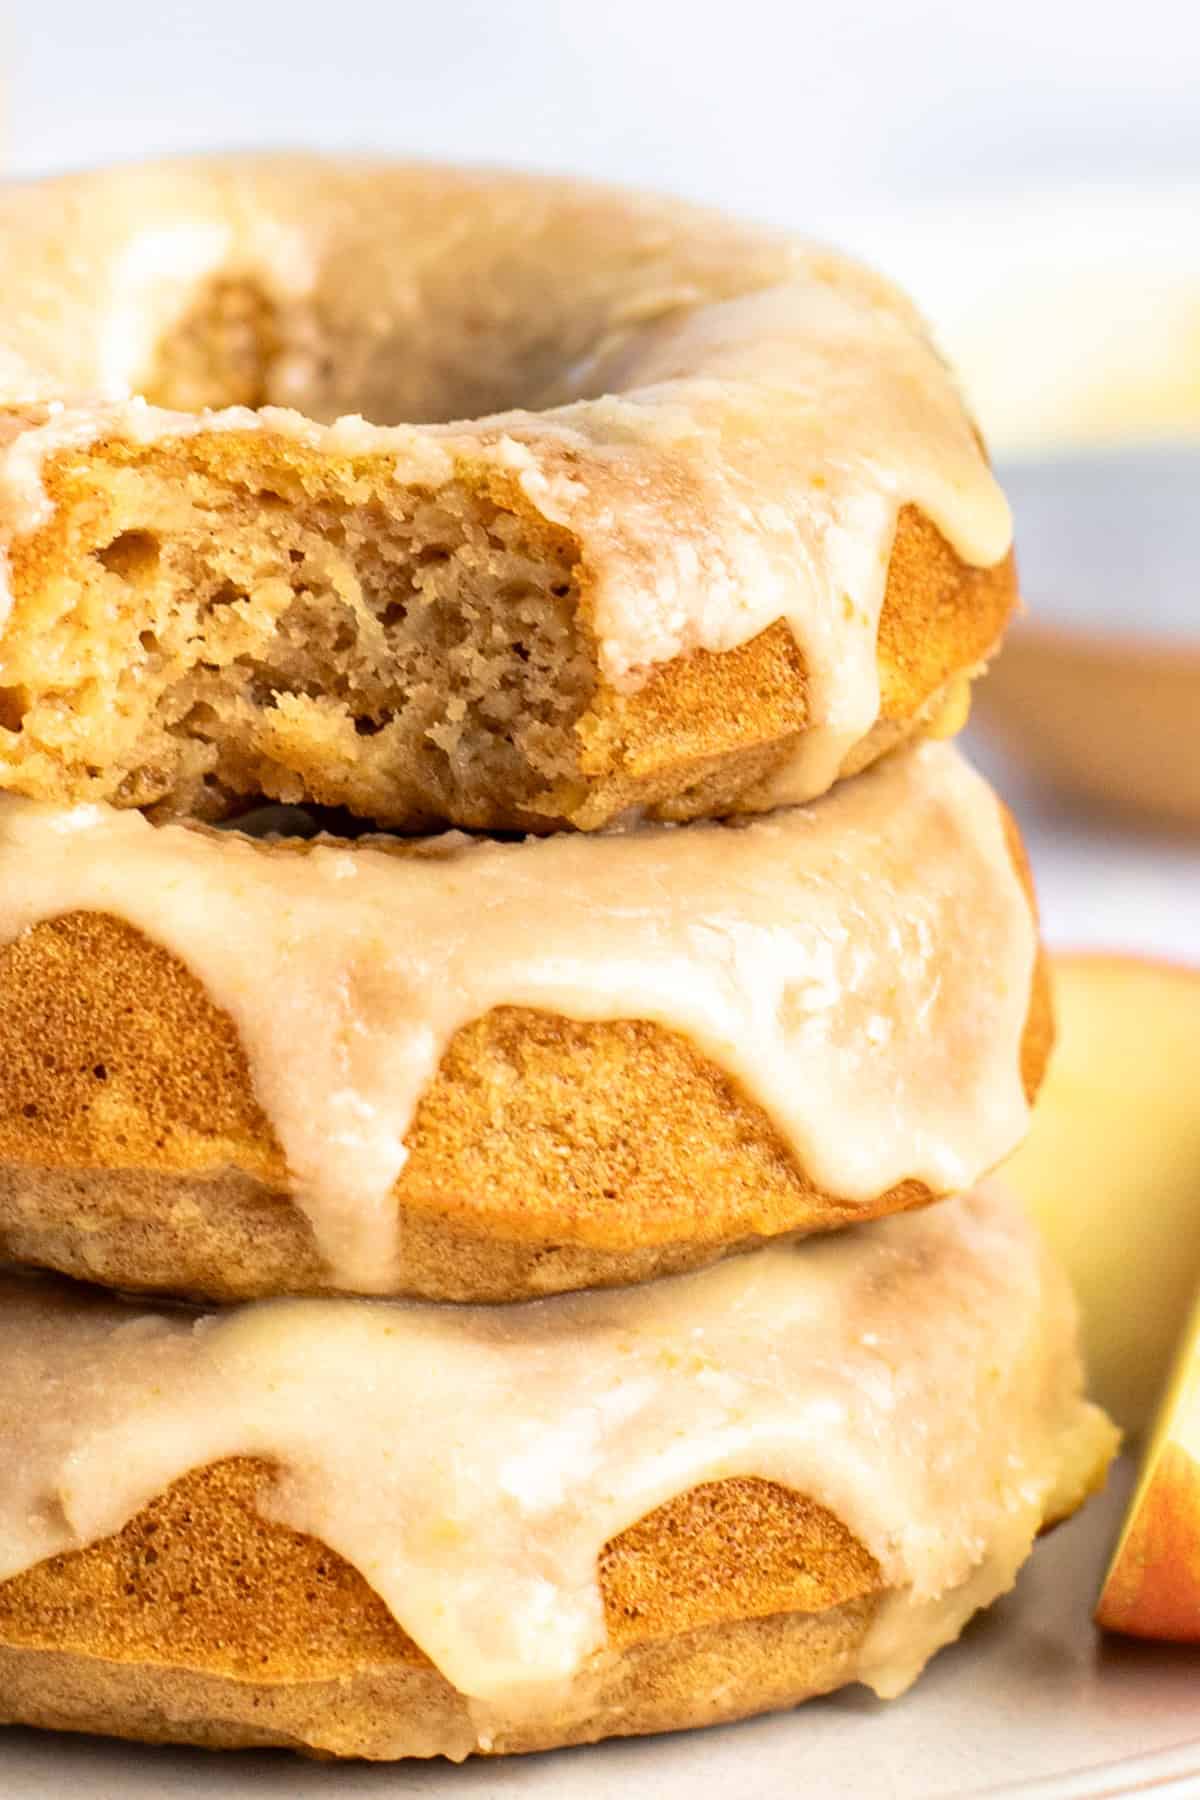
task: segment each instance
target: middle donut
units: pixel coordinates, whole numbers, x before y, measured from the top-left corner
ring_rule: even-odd
[[[920,1204],[971,1185],[1021,1140],[1053,1035],[1029,876],[1014,825],[987,785],[948,744],[928,743],[897,754],[812,805],[749,820],[501,843],[451,835],[419,842],[252,839],[95,807],[63,810],[7,798],[0,810],[0,1256],[127,1289],[155,1289],[221,1300],[285,1293],[368,1293],[486,1302],[654,1278],[781,1234],[822,1231]]]

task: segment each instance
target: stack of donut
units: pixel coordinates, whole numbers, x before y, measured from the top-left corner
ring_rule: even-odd
[[[657,199],[526,177],[290,156],[183,161],[0,190],[0,1261],[0,1720],[130,1737],[375,1758],[524,1750],[736,1718],[861,1681],[890,1696],[1013,1579],[1040,1529],[1070,1513],[1103,1478],[1114,1434],[1084,1398],[1070,1297],[1027,1224],[986,1176],[1021,1140],[1053,1035],[1029,876],[1013,821],[947,739],[1016,601],[1007,509],[952,379],[902,295],[832,253]]]

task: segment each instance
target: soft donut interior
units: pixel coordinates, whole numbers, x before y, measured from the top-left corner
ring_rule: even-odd
[[[589,699],[595,676],[579,617],[571,541],[544,528],[534,537],[516,514],[454,480],[435,489],[395,482],[390,458],[316,459],[286,441],[257,434],[213,434],[204,440],[157,444],[153,454],[115,445],[88,458],[86,501],[59,510],[72,542],[47,595],[65,643],[53,692],[38,691],[34,666],[0,691],[0,724],[26,735],[25,754],[72,755],[73,744],[103,772],[96,797],[149,806],[170,795],[172,810],[218,818],[250,795],[340,805],[389,825],[449,816],[483,824],[513,798],[532,809],[570,776],[576,753],[572,726]],[[237,327],[226,340],[195,338],[198,362],[171,362],[170,380],[195,394],[209,351],[226,358],[222,378],[256,380],[262,343]]]

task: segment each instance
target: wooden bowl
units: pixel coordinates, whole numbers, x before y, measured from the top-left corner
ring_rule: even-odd
[[[1000,470],[1014,507],[1018,561],[1029,616],[1018,623],[985,680],[976,690],[975,717],[1034,777],[1094,805],[1152,824],[1200,830],[1200,444],[1172,443],[1133,448],[1086,449],[1011,461]]]

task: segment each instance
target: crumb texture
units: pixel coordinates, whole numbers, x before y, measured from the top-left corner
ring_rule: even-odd
[[[0,719],[64,801],[81,789],[93,798],[210,818],[224,816],[255,795],[341,806],[390,826],[448,817],[469,825],[519,820],[575,772],[574,726],[588,699],[593,672],[580,619],[571,543],[544,530],[534,538],[516,515],[457,481],[432,489],[396,484],[386,466],[321,465],[278,448],[269,456],[248,439],[218,439],[210,456],[182,445],[91,456],[70,482],[75,539],[67,553],[68,581],[47,573],[46,618],[57,664],[54,687],[45,687],[45,646],[8,655]]]

